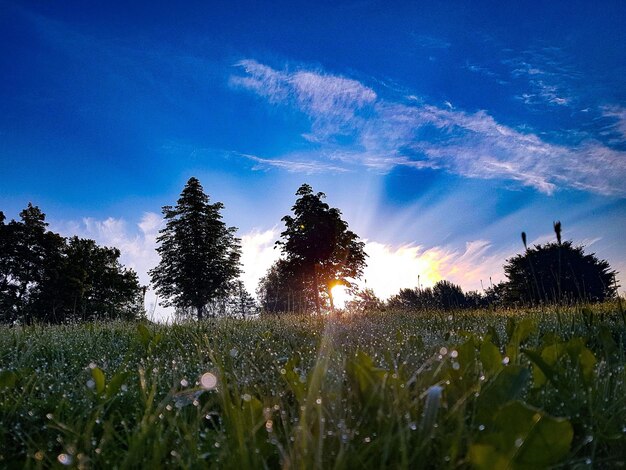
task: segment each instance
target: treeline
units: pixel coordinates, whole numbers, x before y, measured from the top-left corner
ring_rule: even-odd
[[[526,234],[522,233],[524,252],[506,260],[504,267],[506,280],[480,291],[464,292],[461,287],[445,280],[439,281],[432,287],[403,288],[396,294],[384,301],[378,298],[372,289],[354,290],[352,301],[347,304],[347,309],[356,311],[369,310],[394,310],[469,309],[493,307],[514,307],[547,304],[573,304],[579,302],[600,302],[617,296],[616,273],[605,260],[600,260],[593,254],[586,254],[583,246],[574,246],[571,241],[561,241],[561,225],[558,221],[554,226],[557,241],[530,247],[526,245]],[[286,260],[278,260],[260,281],[257,293],[262,311],[270,313],[293,312],[307,312],[312,310],[315,293],[306,282],[306,277],[293,271]]]
[[[334,310],[333,288],[342,285],[355,295],[349,308],[430,309],[456,309],[605,300],[617,295],[616,275],[607,262],[561,238],[561,223],[555,223],[556,242],[528,247],[523,233],[524,252],[506,261],[504,268],[506,280],[481,292],[463,292],[459,286],[442,280],[432,287],[403,289],[383,303],[370,289],[359,291],[355,282],[362,278],[367,259],[364,244],[341,217],[341,211],[328,205],[323,194],[304,184],[297,190],[291,213],[282,218],[285,228],[276,244],[282,255],[260,280],[257,291],[258,304],[245,289],[241,280],[241,246],[234,227],[227,227],[222,219],[222,202],[211,203],[197,178],[190,178],[175,205],[162,207],[165,225],[157,238],[160,262],[150,273],[152,283],[163,305],[174,307],[177,318],[184,318],[226,315],[245,317],[261,312],[270,313],[295,312],[307,313]],[[144,314],[145,287],[140,286],[135,272],[121,266],[119,249],[98,246],[94,241],[77,237],[65,238],[48,230],[44,213],[30,204],[20,215],[20,220],[5,223],[5,215],[0,211],[0,323],[14,323],[84,321],[97,319],[136,318]]]
[[[57,323],[71,321],[85,321],[99,319],[134,319],[144,314],[143,297],[145,290],[138,282],[137,274],[132,270],[126,269],[119,263],[120,251],[116,248],[100,247],[93,240],[76,237],[66,238],[47,229],[44,213],[36,206],[30,205],[19,214],[20,218],[6,223],[6,216],[0,211],[0,322],[29,324],[34,322]]]

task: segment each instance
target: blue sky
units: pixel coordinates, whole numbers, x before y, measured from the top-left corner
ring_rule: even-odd
[[[382,296],[401,284],[416,285],[416,272],[431,282],[444,276],[475,290],[491,276],[500,279],[503,260],[521,248],[519,233],[524,229],[535,242],[549,240],[553,220],[562,220],[566,237],[586,245],[622,272],[626,269],[626,6],[623,2],[482,2],[184,2],[174,6],[169,2],[4,2],[0,14],[0,209],[13,218],[30,200],[44,209],[53,227],[69,235],[73,231],[122,248],[127,263],[144,273],[154,261],[153,246],[161,205],[173,203],[189,176],[197,176],[213,199],[225,202],[225,220],[239,228],[245,244],[249,287],[275,255],[271,246],[302,182],[326,193],[331,204],[340,208],[352,228],[369,243],[372,268],[366,275],[372,286],[385,284],[373,270],[400,272],[399,278],[379,290]]]

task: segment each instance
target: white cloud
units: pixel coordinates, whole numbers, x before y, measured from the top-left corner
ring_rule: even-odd
[[[256,165],[252,168],[256,170],[271,168],[278,168],[289,172],[293,172],[309,174],[328,172],[346,172],[347,169],[333,164],[317,161],[313,161],[306,159],[306,157],[300,160],[292,159],[271,159],[263,158],[248,154],[236,153],[236,155],[246,158],[256,163]]]
[[[379,297],[385,299],[395,294],[402,288],[418,287],[418,279],[421,286],[430,287],[440,280],[445,279],[460,285],[465,290],[480,290],[481,280],[487,288],[490,279],[495,283],[503,279],[502,266],[506,257],[511,256],[507,253],[494,252],[490,243],[484,240],[467,242],[463,251],[440,246],[426,248],[415,245],[391,246],[372,241],[366,243],[365,250],[369,255],[363,279],[366,286],[372,288]]]
[[[278,229],[274,228],[264,231],[254,230],[246,234],[241,237],[242,253],[241,260],[243,267],[243,273],[241,278],[248,292],[254,295],[260,278],[264,276],[272,264],[279,258],[280,250],[273,248],[279,234]]]
[[[254,61],[242,61],[245,76],[233,76],[232,83],[266,97],[270,102],[294,106],[312,120],[311,132],[306,138],[319,144],[315,150],[299,153],[297,159],[289,155],[274,159],[255,157],[267,165],[288,166],[289,161],[308,162],[299,168],[305,171],[326,165],[332,160],[335,167],[340,167],[339,163],[364,165],[379,171],[387,171],[399,165],[421,168],[443,169],[469,178],[514,180],[548,194],[564,186],[607,195],[626,195],[623,182],[626,177],[626,152],[610,148],[598,141],[590,139],[575,146],[560,145],[544,141],[536,134],[520,131],[499,123],[485,111],[471,113],[421,103],[415,100],[389,100],[378,97],[374,91],[356,81],[313,71],[278,71]],[[350,135],[349,144],[342,144],[335,138],[342,135]]]
[[[63,222],[57,225],[53,223],[53,230],[67,236],[77,235],[84,238],[91,238],[101,245],[118,248],[121,254],[120,261],[123,265],[134,270],[138,275],[141,285],[149,285],[150,281],[148,271],[157,265],[159,261],[159,256],[155,250],[157,245],[156,238],[162,225],[162,218],[158,213],[146,212],[138,223],[130,224],[123,219],[118,219],[111,217],[103,220],[87,217],[79,221]],[[166,321],[172,314],[172,309],[154,304],[158,302],[156,293],[150,288],[146,294],[146,308],[150,314],[154,312],[154,320]]]

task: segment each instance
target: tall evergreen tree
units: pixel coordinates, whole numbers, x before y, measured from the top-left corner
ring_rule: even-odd
[[[281,233],[282,240],[277,243],[294,273],[304,273],[306,281],[313,288],[316,311],[320,312],[321,305],[320,294],[325,292],[333,309],[332,288],[339,283],[351,287],[350,279],[357,279],[361,277],[366,263],[365,259],[364,244],[354,232],[348,230],[348,224],[341,219],[341,212],[336,208],[332,208],[323,201],[325,194],[321,192],[314,194],[311,185],[303,184],[295,194],[299,197],[292,208],[293,216],[289,215],[282,218],[287,228]]]
[[[165,305],[173,306],[179,309],[195,308],[198,319],[202,319],[207,304],[213,300],[225,296],[232,282],[240,273],[240,242],[235,236],[236,228],[224,225],[220,211],[225,207],[219,202],[211,204],[198,179],[193,177],[188,180],[175,207],[165,205],[162,210],[166,224],[157,238],[159,244],[157,251],[161,257],[160,264],[149,272],[158,294],[165,299]]]

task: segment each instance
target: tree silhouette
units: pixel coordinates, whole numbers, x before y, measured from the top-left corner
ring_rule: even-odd
[[[615,295],[616,291],[615,280],[616,272],[611,269],[607,261],[598,259],[594,254],[585,254],[583,246],[573,246],[571,241],[560,242],[560,225],[555,225],[558,241],[528,248],[524,252],[506,261],[504,269],[507,280],[505,284],[505,297],[510,301],[534,304],[545,302],[578,301],[602,301]]]
[[[326,293],[333,309],[332,287],[341,284],[351,287],[350,279],[357,279],[361,277],[364,268],[366,255],[363,249],[364,245],[356,234],[348,229],[348,224],[342,220],[340,209],[332,208],[323,201],[325,194],[318,191],[316,195],[308,184],[303,184],[296,193],[298,198],[292,208],[293,216],[289,215],[282,218],[287,228],[280,234],[282,239],[278,243],[293,275],[303,275],[303,281],[313,290],[316,312],[320,312],[321,306],[320,293]]]
[[[208,303],[217,298],[225,297],[232,281],[240,275],[240,241],[235,237],[236,227],[226,227],[219,212],[225,207],[219,202],[211,204],[198,179],[193,177],[188,180],[175,207],[165,205],[162,209],[166,223],[165,227],[157,238],[159,244],[157,251],[161,257],[160,264],[149,272],[158,294],[166,300],[163,304],[181,309],[194,308],[198,319],[202,319],[205,307]]]
[[[312,283],[306,282],[304,270],[294,270],[292,265],[287,261],[283,259],[279,259],[270,267],[264,277],[260,279],[257,291],[257,296],[262,311],[266,313],[279,313],[294,312],[303,313],[315,309],[316,295],[312,288]]]
[[[142,291],[135,272],[124,268],[119,262],[120,252],[113,248],[99,247],[94,241],[74,237],[68,240],[48,230],[45,215],[38,207],[29,204],[20,214],[20,221],[13,220],[6,225],[4,214],[0,215],[0,321],[7,323],[16,322],[29,324],[35,321],[53,323],[100,318],[134,318],[141,314],[143,307]]]

